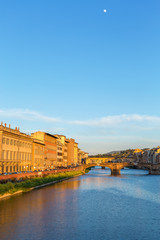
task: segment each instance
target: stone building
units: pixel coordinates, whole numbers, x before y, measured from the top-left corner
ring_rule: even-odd
[[[152,160],[152,163],[155,164],[159,163],[159,157],[160,151],[160,147],[158,146],[159,147],[155,148]]]
[[[66,138],[65,140],[64,148],[63,157],[64,167],[67,167],[69,165],[68,162],[68,146],[69,142]]]
[[[62,162],[61,166],[66,167],[69,165],[68,162],[68,143],[69,143],[67,139],[66,140],[66,136],[62,135],[55,135],[58,139],[58,141],[60,141],[62,145]]]
[[[41,141],[37,139],[33,139],[33,143],[32,158],[32,171],[37,170],[43,171],[45,168],[44,160],[44,156],[45,144]]]
[[[133,153],[133,155],[136,160],[136,162],[142,162],[143,158],[143,152],[144,154],[143,150],[139,149],[135,149]]]
[[[74,164],[75,166],[78,165],[78,144],[76,141],[74,144]]]
[[[57,141],[57,167],[62,167],[63,165],[63,145],[59,139]]]
[[[85,152],[78,148],[78,165],[81,165],[82,163],[86,163],[86,161],[88,158],[88,153]],[[90,163],[90,162],[89,161],[89,163]]]
[[[39,140],[45,145],[44,150],[44,168],[47,169],[52,169],[56,167],[57,165],[57,140],[58,138],[54,135],[44,132],[39,131],[31,134],[34,139],[38,139]]]
[[[11,172],[25,171],[29,171],[31,170],[32,160],[32,147],[33,139],[28,135],[24,133],[20,132],[19,128],[11,129],[10,124],[8,128],[6,124],[3,127],[3,123],[1,123],[0,128],[0,173]]]
[[[67,158],[68,166],[74,166],[75,165],[74,162],[74,146],[75,140],[71,138],[72,139],[67,139],[68,145],[67,144],[68,148],[68,153]]]

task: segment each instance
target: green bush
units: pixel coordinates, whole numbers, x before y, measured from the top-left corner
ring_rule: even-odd
[[[78,171],[74,171],[76,172],[71,172],[59,173],[45,176],[41,177],[37,177],[33,179],[25,180],[21,182],[15,183],[8,182],[4,184],[0,184],[0,195],[2,195],[6,193],[13,193],[20,190],[25,191],[26,191],[33,187],[39,186],[43,184],[49,183],[55,181],[67,178],[76,176],[77,175],[82,174],[82,172]]]

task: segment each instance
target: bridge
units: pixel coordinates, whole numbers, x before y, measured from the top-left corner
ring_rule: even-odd
[[[115,158],[113,157],[88,157],[87,159],[87,163],[105,163],[109,161],[115,160]]]
[[[110,169],[111,171],[111,175],[120,175],[121,168],[122,170],[125,167],[134,166],[134,163],[127,162],[115,163],[108,162],[106,163],[95,163],[83,164],[81,167],[81,169],[84,173],[86,169],[89,168],[97,166],[106,167]]]
[[[160,163],[155,164],[149,163],[139,163],[137,164],[138,168],[145,169],[149,170],[149,174],[154,175],[160,175]]]
[[[156,164],[147,163],[143,163],[125,162],[117,163],[113,162],[99,163],[93,162],[95,163],[90,163],[81,165],[81,171],[85,172],[86,169],[89,168],[97,166],[106,167],[110,169],[111,171],[111,175],[120,175],[120,171],[125,167],[136,167],[138,169],[145,169],[149,171],[149,174],[154,175],[160,175],[160,163]]]

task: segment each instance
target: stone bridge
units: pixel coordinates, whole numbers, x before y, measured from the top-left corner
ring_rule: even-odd
[[[107,162],[109,163],[99,163],[101,164],[95,163],[85,164],[80,167],[82,167],[82,171],[86,172],[85,171],[86,169],[92,167],[98,166],[110,168],[111,171],[111,175],[120,175],[120,170],[125,167],[134,166],[134,164],[132,163],[127,162],[117,163],[111,163]]]
[[[149,170],[149,174],[154,175],[160,175],[160,166],[159,162],[158,164],[144,163],[138,163],[137,167],[142,169],[146,168],[145,169]]]
[[[114,163],[106,162],[108,163],[96,163],[84,164],[79,167],[79,170],[85,172],[86,169],[89,168],[97,166],[105,167],[110,168],[111,172],[111,175],[120,175],[120,171],[125,167],[128,167],[133,166],[137,168],[138,169],[147,169],[151,175],[160,175],[160,164],[143,163],[140,163],[136,164],[132,162],[128,162]]]

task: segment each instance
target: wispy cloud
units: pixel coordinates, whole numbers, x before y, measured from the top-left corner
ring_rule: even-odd
[[[40,121],[53,123],[57,122],[61,122],[61,119],[52,117],[49,117],[35,111],[33,111],[26,109],[25,110],[21,109],[10,109],[6,110],[0,109],[0,117],[1,119],[6,118],[19,119],[31,121]]]
[[[128,114],[124,114],[120,115],[116,115],[103,117],[98,119],[90,120],[78,121],[80,120],[74,121],[72,121],[69,123],[77,125],[92,126],[113,126],[122,123],[141,123],[145,122],[150,123],[160,123],[160,117],[154,116],[142,115],[134,114],[126,115]]]
[[[20,119],[30,121],[44,122],[51,123],[58,123],[72,125],[86,126],[97,127],[116,127],[114,126],[120,127],[120,125],[129,126],[129,124],[135,124],[138,128],[138,123],[139,125],[141,124],[142,129],[147,130],[153,130],[153,129],[156,124],[160,125],[160,117],[158,116],[154,116],[135,114],[127,114],[115,115],[107,116],[95,119],[83,120],[71,120],[67,121],[64,119],[56,118],[44,115],[36,111],[34,111],[26,109],[0,109],[0,117],[3,121],[3,118],[14,119]]]
[[[39,112],[27,109],[0,109],[0,121],[8,121],[12,124],[16,122],[20,122],[23,131],[29,133],[41,130],[53,133],[65,134],[67,137],[71,137],[76,139],[79,143],[81,148],[91,153],[105,152],[110,151],[116,149],[122,149],[138,147],[152,147],[159,144],[160,122],[160,117],[158,116],[135,114],[124,114],[107,116],[95,119],[77,120],[73,119],[67,120],[53,117],[45,115]],[[16,120],[22,120],[25,122],[19,121]]]

